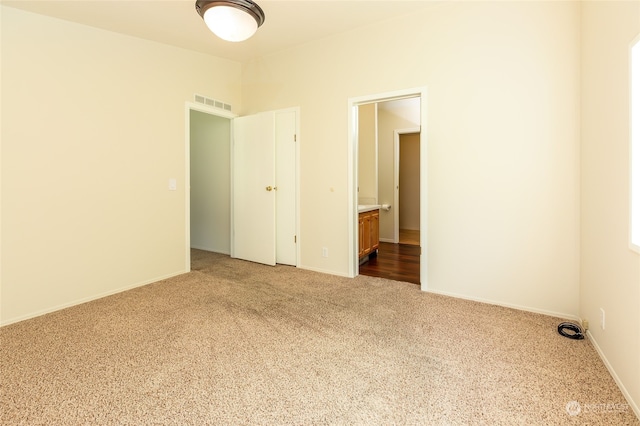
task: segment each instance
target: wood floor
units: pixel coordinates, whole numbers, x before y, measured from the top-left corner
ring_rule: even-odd
[[[359,267],[359,274],[363,275],[386,278],[388,279],[413,283],[420,284],[420,246],[411,244],[397,244],[381,242],[379,248],[377,256],[370,256],[370,259]]]
[[[399,244],[405,244],[420,245],[420,230],[415,230],[399,229]]]

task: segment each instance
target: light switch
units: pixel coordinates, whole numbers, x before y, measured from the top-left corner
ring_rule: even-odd
[[[177,188],[177,183],[175,178],[170,178],[169,181],[169,190],[175,191]]]

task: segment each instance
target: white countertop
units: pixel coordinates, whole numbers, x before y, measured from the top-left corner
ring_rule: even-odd
[[[358,212],[360,213],[375,210],[379,210],[381,207],[381,205],[358,205]]]

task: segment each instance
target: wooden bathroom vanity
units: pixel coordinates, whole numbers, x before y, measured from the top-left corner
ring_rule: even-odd
[[[376,255],[379,245],[379,212],[380,206],[376,205],[368,205],[366,206],[358,206],[359,218],[358,222],[359,226],[359,247],[358,258],[362,259],[366,256],[372,254]]]

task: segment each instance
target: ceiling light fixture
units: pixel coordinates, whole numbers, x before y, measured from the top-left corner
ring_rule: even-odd
[[[245,40],[252,36],[256,31],[265,21],[265,16],[263,11],[257,4],[250,0],[197,0],[195,6],[198,13],[204,20],[208,28],[219,37],[228,41],[237,42]]]

